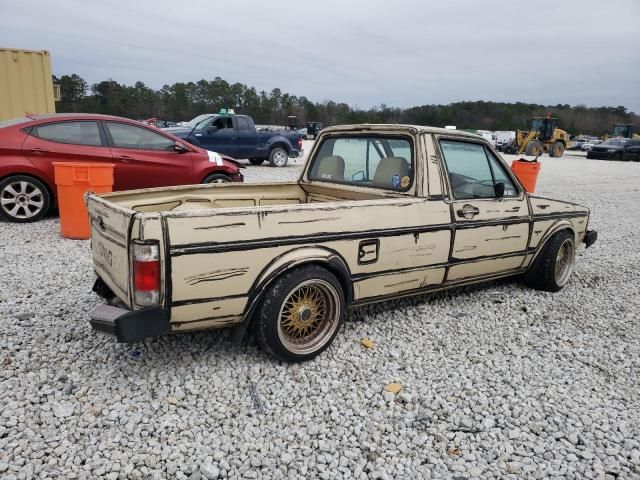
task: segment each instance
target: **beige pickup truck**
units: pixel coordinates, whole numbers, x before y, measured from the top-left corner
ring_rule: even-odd
[[[87,196],[92,226],[92,253],[97,280],[93,290],[109,301],[91,311],[91,326],[127,342],[183,331],[234,326],[239,339],[251,322],[263,347],[281,360],[297,361],[309,359],[327,348],[339,331],[347,308],[503,277],[520,275],[534,288],[558,292],[570,279],[577,246],[583,241],[588,248],[596,239],[596,232],[588,230],[589,210],[576,204],[528,195],[501,157],[483,138],[463,132],[416,126],[367,124],[326,128],[317,139],[299,181],[291,183],[227,184],[161,188]]]

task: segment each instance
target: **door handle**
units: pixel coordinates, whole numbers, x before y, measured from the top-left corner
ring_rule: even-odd
[[[42,154],[50,152],[47,149],[39,147],[36,147],[31,150],[33,154]]]
[[[470,219],[474,217],[480,213],[479,209],[469,204],[465,204],[462,208],[457,210],[457,215],[466,219]]]
[[[124,162],[124,163],[128,163],[134,160],[134,158],[126,155],[122,155],[117,157],[117,159],[118,159]]]

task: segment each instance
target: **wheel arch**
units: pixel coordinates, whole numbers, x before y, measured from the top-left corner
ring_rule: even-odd
[[[208,177],[212,175],[224,175],[224,176],[229,178],[229,181],[231,181],[231,176],[232,174],[227,171],[220,168],[213,168],[215,169],[205,171],[205,172],[201,177],[198,182],[200,184],[204,184],[204,180]]]
[[[283,148],[289,155],[291,148],[291,146],[287,144],[287,142],[282,139],[276,139],[278,140],[274,140],[274,142],[269,144],[268,150],[269,154],[270,154],[273,149],[278,148]]]
[[[556,234],[562,231],[569,231],[572,235],[577,247],[578,240],[574,225],[569,221],[570,220],[565,219],[564,220],[560,220],[549,227],[542,238],[540,240],[538,244],[535,252],[528,266],[531,267],[535,262],[539,255],[544,249],[549,240]]]
[[[273,259],[256,278],[249,292],[247,304],[243,313],[241,322],[236,329],[234,339],[239,342],[252,320],[253,314],[265,291],[275,280],[287,272],[295,268],[311,265],[316,265],[324,268],[336,276],[342,288],[345,299],[346,308],[350,305],[353,299],[353,285],[351,279],[351,273],[347,263],[337,251],[323,246],[308,246],[287,251]]]

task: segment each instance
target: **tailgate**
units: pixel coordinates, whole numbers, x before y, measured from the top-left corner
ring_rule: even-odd
[[[130,267],[129,256],[129,228],[134,212],[110,203],[104,199],[92,195],[88,196],[88,208],[91,225],[91,244],[94,268],[98,275],[125,304],[130,305],[129,298],[129,271]]]

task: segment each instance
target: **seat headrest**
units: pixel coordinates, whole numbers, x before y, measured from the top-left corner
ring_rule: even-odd
[[[345,162],[341,156],[326,156],[319,160],[315,175],[317,179],[344,181]]]
[[[376,169],[373,181],[373,185],[396,189],[400,189],[401,187],[400,183],[403,178],[410,175],[410,166],[408,161],[402,157],[386,157],[381,159]],[[394,184],[394,177],[396,177],[396,184]]]

